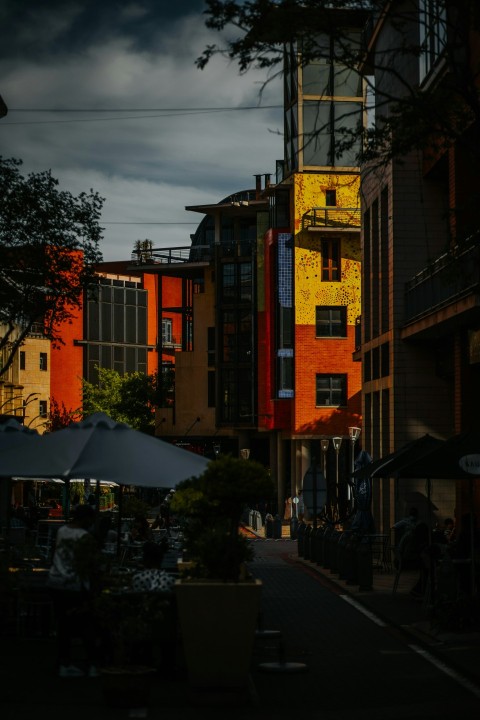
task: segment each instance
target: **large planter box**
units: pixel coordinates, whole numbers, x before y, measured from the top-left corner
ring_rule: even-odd
[[[235,583],[188,581],[177,580],[175,586],[180,631],[189,683],[196,688],[245,688],[248,683],[256,629],[260,610],[262,582],[258,580]]]

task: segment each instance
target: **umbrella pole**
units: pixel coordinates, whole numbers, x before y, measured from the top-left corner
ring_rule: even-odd
[[[432,522],[431,499],[431,479],[427,477],[427,497],[428,519],[428,533],[429,541],[428,539],[429,551],[429,573],[430,595],[430,601],[433,608],[435,604],[435,584],[436,580],[435,573],[435,561],[433,556],[432,535]]]
[[[118,492],[118,506],[117,529],[117,559],[119,559],[121,554],[121,537],[122,515],[122,509],[123,501],[122,503],[123,495],[123,485],[119,485]]]
[[[470,523],[470,550],[471,572],[471,595],[473,596],[475,593],[475,569],[474,526],[474,511],[473,501],[474,497],[473,490],[473,480],[469,480],[469,485]]]
[[[70,477],[65,478],[64,495],[64,509],[65,521],[68,522],[70,515]]]

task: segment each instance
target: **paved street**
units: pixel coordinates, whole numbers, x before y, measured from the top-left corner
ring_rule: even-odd
[[[477,718],[480,707],[480,647],[475,634],[445,640],[421,634],[421,609],[404,590],[393,597],[390,588],[363,594],[353,587],[349,593],[342,584],[298,556],[296,542],[288,540],[254,540],[256,557],[251,566],[252,573],[263,581],[262,602],[262,626],[264,630],[279,630],[282,638],[261,636],[256,639],[252,667],[250,692],[243,697],[202,697],[192,695],[181,666],[168,677],[158,677],[147,708],[115,709],[106,704],[98,678],[58,679],[54,664],[55,638],[2,638],[1,668],[2,686],[0,713],[2,720],[29,720],[39,714],[53,720],[109,720],[132,717],[193,719],[205,713],[211,718],[260,719],[297,717],[305,715],[326,720],[353,718],[357,720],[431,720],[445,714],[462,712],[464,718]]]

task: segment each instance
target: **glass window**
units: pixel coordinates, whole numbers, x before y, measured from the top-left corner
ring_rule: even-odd
[[[222,373],[220,392],[221,412],[221,417],[222,421],[232,421],[234,418],[234,411],[236,404],[236,396],[237,384],[234,370],[224,370]]]
[[[238,356],[239,362],[250,362],[252,358],[252,316],[250,311],[241,314],[239,321]]]
[[[278,397],[292,397],[293,395],[294,380],[293,363],[293,356],[283,356],[278,358],[278,376],[277,381]]]
[[[20,365],[20,370],[25,370],[26,366],[26,355],[25,351],[20,351],[20,359],[19,357]]]
[[[322,241],[322,281],[332,281],[336,282],[340,281],[340,243],[338,239],[327,239]]]
[[[316,374],[316,406],[322,406],[339,407],[347,405],[347,374],[341,374],[329,375],[325,374]]]
[[[346,306],[316,306],[316,337],[347,337],[347,328],[346,324],[347,318],[347,310]]]
[[[304,129],[303,144],[304,165],[318,165],[323,166],[333,164],[332,153],[332,102],[306,101],[303,104],[303,125]]]
[[[48,357],[47,353],[43,352],[40,353],[39,363],[39,367],[41,371],[47,371],[48,367]]]
[[[216,395],[215,390],[215,371],[209,369],[207,379],[208,384],[207,393],[207,407],[215,407],[216,404],[215,399]]]
[[[39,403],[39,413],[40,417],[45,418],[47,417],[48,411],[47,401],[45,400],[40,400]]]
[[[162,321],[162,344],[172,344],[172,331],[173,323],[171,318],[163,318]]]
[[[235,316],[232,311],[224,311],[222,319],[221,329],[223,337],[223,362],[234,362],[236,355],[236,331]]]
[[[226,263],[222,265],[222,277],[223,297],[234,297],[235,293],[235,265],[232,263]]]
[[[252,266],[250,262],[245,263],[241,263],[239,267],[240,279],[240,299],[243,301],[251,301],[252,297]]]
[[[447,41],[447,13],[444,0],[420,0],[420,4],[419,13],[420,43],[422,50],[420,57],[420,81],[422,81],[429,73],[445,49]]]
[[[327,189],[325,194],[326,196],[325,202],[327,207],[328,206],[335,207],[337,203],[336,202],[336,190],[334,189]]]
[[[314,60],[303,67],[302,74],[303,95],[318,95],[323,96],[328,95],[332,95],[331,86],[331,64],[324,58]]]

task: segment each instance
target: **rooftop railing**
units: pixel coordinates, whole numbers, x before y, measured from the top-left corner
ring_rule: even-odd
[[[360,208],[347,208],[326,206],[328,207],[316,207],[309,210],[302,218],[302,230],[327,229],[337,229],[360,230],[361,220],[361,212]]]
[[[199,262],[209,262],[212,256],[212,250],[210,245],[200,245],[196,246],[184,246],[154,249],[150,249],[146,251],[132,252],[132,263],[139,265],[166,264],[173,264]]]

